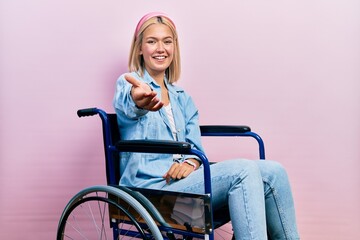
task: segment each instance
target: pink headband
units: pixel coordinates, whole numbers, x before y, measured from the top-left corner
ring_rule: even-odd
[[[160,12],[150,12],[141,18],[137,25],[135,32],[135,38],[138,34],[140,29],[144,23],[148,20],[153,17],[164,17],[168,19],[174,26],[175,28],[175,24],[174,23],[168,15],[164,13]]]

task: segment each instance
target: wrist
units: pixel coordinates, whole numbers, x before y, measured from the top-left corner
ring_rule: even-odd
[[[187,163],[187,164],[192,166],[194,171],[197,169],[197,164],[190,160],[187,159],[183,161],[186,163]]]

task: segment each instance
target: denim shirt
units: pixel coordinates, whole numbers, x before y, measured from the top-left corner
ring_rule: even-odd
[[[173,137],[169,121],[164,108],[154,112],[138,108],[135,104],[130,95],[132,85],[126,81],[123,74],[117,80],[115,95],[113,101],[113,105],[115,109],[121,137],[124,140],[145,139],[168,140],[173,140]],[[150,188],[161,188],[167,183],[163,177],[173,163],[173,154],[133,153],[123,152],[119,154],[121,159],[120,168],[120,175],[121,173],[120,185]],[[182,89],[177,86],[166,82],[167,87],[175,121],[177,137],[178,141],[187,142],[191,144],[192,148],[203,151],[200,138],[201,135],[198,120],[198,111],[191,97]],[[129,73],[137,79],[146,82],[157,94],[161,100],[161,88],[145,70],[143,78],[135,72]],[[195,156],[183,156],[187,159]]]

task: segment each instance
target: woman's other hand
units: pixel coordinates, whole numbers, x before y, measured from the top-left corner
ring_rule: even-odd
[[[170,179],[177,179],[177,180],[185,178],[197,169],[199,164],[196,160],[192,161],[197,164],[195,165],[198,166],[194,168],[194,166],[189,164],[185,162],[180,163],[176,163],[172,164],[172,165],[166,174],[164,174],[163,178],[165,178],[167,183],[168,183],[172,180]]]

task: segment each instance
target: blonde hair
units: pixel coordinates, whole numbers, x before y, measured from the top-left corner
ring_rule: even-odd
[[[138,25],[134,34],[130,50],[129,61],[128,65],[129,71],[133,71],[138,72],[142,77],[144,74],[144,67],[145,69],[143,57],[140,53],[140,50],[143,38],[143,33],[150,25],[158,23],[164,24],[169,27],[173,35],[174,39],[174,56],[170,66],[166,69],[165,73],[169,83],[174,83],[179,79],[181,70],[180,57],[180,51],[178,41],[178,37],[176,29],[174,24],[170,18],[164,14],[158,13],[159,14],[152,15],[147,19],[143,18],[149,15],[145,15],[140,21]]]

